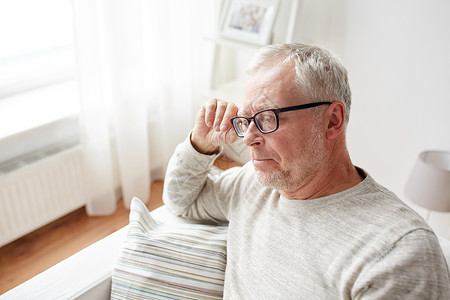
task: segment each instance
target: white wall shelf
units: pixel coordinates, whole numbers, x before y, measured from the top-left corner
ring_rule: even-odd
[[[220,85],[216,88],[205,91],[205,97],[210,98],[208,97],[213,97],[219,99],[233,102],[237,105],[241,105],[246,81],[239,79],[227,82]]]
[[[263,46],[220,36],[220,28],[217,28],[216,33],[202,37],[204,40],[212,43],[214,47],[212,66],[210,73],[210,84],[209,89],[204,91],[205,98],[215,98],[232,102],[239,106],[242,105],[245,87],[248,77],[246,73],[247,67],[254,54]],[[297,13],[299,9],[299,0],[281,0],[272,30],[272,43],[278,43],[291,42],[296,22]],[[225,154],[231,158],[241,162],[246,162],[249,158],[242,141],[235,144],[230,145],[230,149],[225,148]],[[224,11],[218,11],[218,16],[223,16]],[[224,9],[227,5],[218,5]]]
[[[262,46],[249,43],[239,41],[228,38],[226,38],[218,36],[205,36],[204,39],[208,41],[212,42],[219,46],[223,46],[236,49],[245,50],[256,51]]]

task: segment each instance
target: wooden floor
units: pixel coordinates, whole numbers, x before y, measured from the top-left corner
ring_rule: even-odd
[[[128,224],[129,211],[123,205],[120,200],[116,211],[112,216],[92,217],[87,216],[84,207],[19,239],[11,243],[0,248],[0,295],[31,278],[52,266],[74,254],[80,250],[112,233]],[[163,181],[157,181],[152,183],[150,197],[147,206],[150,211],[159,207],[163,204],[162,199]],[[224,170],[236,166],[241,166],[241,164],[222,156],[215,160],[215,166]]]
[[[124,208],[122,201],[120,201],[116,211],[112,216],[92,217],[87,216],[84,207],[22,238],[0,248],[0,295],[77,252],[128,224],[129,210]],[[147,207],[152,210],[162,205],[162,193],[163,181],[156,181],[151,186],[151,195]]]

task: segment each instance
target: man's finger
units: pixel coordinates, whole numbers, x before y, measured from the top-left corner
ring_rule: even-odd
[[[228,103],[226,110],[223,116],[222,121],[220,125],[220,130],[223,131],[227,131],[232,128],[231,124],[230,119],[236,116],[238,111],[238,107],[234,104],[232,103]]]
[[[220,131],[220,126],[222,122],[224,115],[228,105],[228,103],[224,101],[218,101],[217,103],[215,117],[214,123],[213,127],[217,130],[215,131]]]
[[[217,104],[217,99],[211,99],[206,103],[204,104],[205,114],[205,123],[208,127],[212,127],[214,123],[215,115]]]

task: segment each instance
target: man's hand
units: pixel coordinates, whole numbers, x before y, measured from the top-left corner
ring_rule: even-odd
[[[237,115],[238,108],[235,104],[215,99],[211,99],[204,104],[197,115],[194,128],[191,137],[191,142],[194,148],[199,152],[205,154],[211,154],[216,152],[219,146],[234,142],[237,138],[230,121],[231,118]]]

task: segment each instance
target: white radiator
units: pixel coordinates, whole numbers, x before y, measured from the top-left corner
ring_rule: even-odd
[[[0,184],[0,247],[85,205],[82,157],[81,147],[75,147],[55,154],[50,153],[40,153],[38,159],[34,156],[34,160],[19,162],[22,166],[13,168],[5,171],[6,167],[0,168]]]

